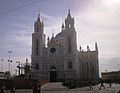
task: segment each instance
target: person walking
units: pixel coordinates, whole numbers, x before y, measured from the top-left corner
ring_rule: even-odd
[[[7,91],[6,91],[4,82],[3,81],[3,85],[2,85],[0,93],[7,93]]]
[[[102,86],[105,90],[104,82],[102,78],[101,77],[100,82],[101,84],[99,89],[101,90]]]
[[[11,92],[12,93],[16,93],[16,90],[15,83],[12,83]]]
[[[41,93],[41,86],[38,81],[35,81],[33,87],[33,93]]]
[[[38,86],[37,93],[41,93],[41,85],[39,83]]]
[[[112,85],[112,80],[109,78],[108,77],[108,82],[110,89]]]
[[[14,86],[11,90],[11,93],[16,93],[16,90]]]
[[[89,86],[90,90],[93,90],[92,84],[92,80],[89,80]]]
[[[34,81],[33,88],[33,93],[37,93],[38,87],[37,83],[35,82]]]

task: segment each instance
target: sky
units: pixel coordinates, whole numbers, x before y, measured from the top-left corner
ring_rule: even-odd
[[[14,75],[16,67],[17,64],[16,61],[19,61],[24,63],[26,58],[28,58],[30,63],[31,56],[32,38],[32,33],[34,32],[33,27],[34,29],[34,23],[38,17],[38,13],[40,13],[41,19],[42,20],[43,20],[45,26],[44,31],[46,35],[46,37],[51,37],[53,32],[52,30],[54,30],[54,35],[55,35],[61,31],[61,25],[64,21],[67,16],[68,12],[68,8],[69,10],[70,8],[72,17],[74,17],[75,21],[75,27],[77,34],[77,39],[78,51],[81,44],[82,48],[82,49],[86,50],[87,49],[87,45],[89,45],[90,49],[93,50],[95,49],[95,42],[97,42],[99,51],[99,62],[100,72],[109,71],[115,71],[120,69],[120,10],[120,0],[33,0],[0,0],[0,59],[5,59],[1,61],[0,62],[0,71],[4,71],[8,70],[8,63],[7,61],[9,57],[9,55],[8,51],[12,51],[10,59],[14,61],[11,63],[11,67]]]

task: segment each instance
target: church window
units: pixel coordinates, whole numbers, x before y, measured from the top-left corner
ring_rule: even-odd
[[[68,28],[71,28],[71,24],[70,25],[69,23]]]
[[[95,70],[93,66],[92,69],[92,74],[93,76],[95,71],[93,70]]]
[[[37,62],[35,65],[35,70],[39,70],[39,64]]]
[[[71,52],[71,39],[69,35],[68,40],[68,52]]]
[[[37,33],[39,29],[39,25],[37,25]]]
[[[37,38],[36,43],[36,55],[40,54],[39,53],[39,42]]]
[[[50,49],[51,53],[55,53],[56,51],[57,50],[53,47]]]
[[[72,69],[73,68],[72,63],[70,60],[68,63],[68,69]]]

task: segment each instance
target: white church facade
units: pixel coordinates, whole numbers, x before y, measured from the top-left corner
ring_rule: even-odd
[[[73,79],[75,78],[83,80],[95,79],[95,80],[99,78],[99,69],[98,54],[98,50],[97,43],[95,43],[95,50],[93,51],[92,52],[89,48],[89,46],[87,46],[87,51],[83,51],[81,47],[80,46],[80,50],[78,50],[77,51],[76,29],[75,31],[74,22],[75,24],[74,19],[71,15],[70,10],[69,11],[67,17],[65,20],[65,23],[62,23],[61,30],[55,37],[53,34],[51,38],[48,37],[47,40],[47,46],[45,45],[46,43],[46,36],[44,33],[44,25],[43,21],[40,20],[40,16],[38,16],[38,17],[34,24],[34,31],[32,34],[32,53],[31,58],[32,64],[34,68],[32,68],[32,78],[42,78],[46,77],[50,80],[48,81],[55,81],[67,79]]]

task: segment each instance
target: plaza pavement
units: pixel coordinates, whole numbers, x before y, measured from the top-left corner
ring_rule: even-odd
[[[120,89],[120,85],[118,84],[112,84],[112,86],[110,89],[108,84],[103,84],[105,85],[105,89],[103,89],[99,90],[99,88],[100,84],[95,86],[93,86],[93,90],[90,90],[89,87],[77,88],[73,89],[69,89],[63,86],[62,87],[62,83],[49,83],[42,88],[42,93],[117,93]]]
[[[77,88],[73,89],[69,89],[61,85],[63,84],[60,82],[58,83],[49,83],[43,86],[41,90],[41,93],[117,93],[120,89],[120,84],[112,84],[112,86],[110,89],[108,84],[103,84],[105,85],[105,89],[103,89],[99,90],[99,87],[100,85],[93,86],[93,90],[90,90],[89,87]],[[32,93],[32,89],[20,89],[19,91],[18,89],[16,93]],[[10,93],[10,91],[6,92],[9,93]]]

